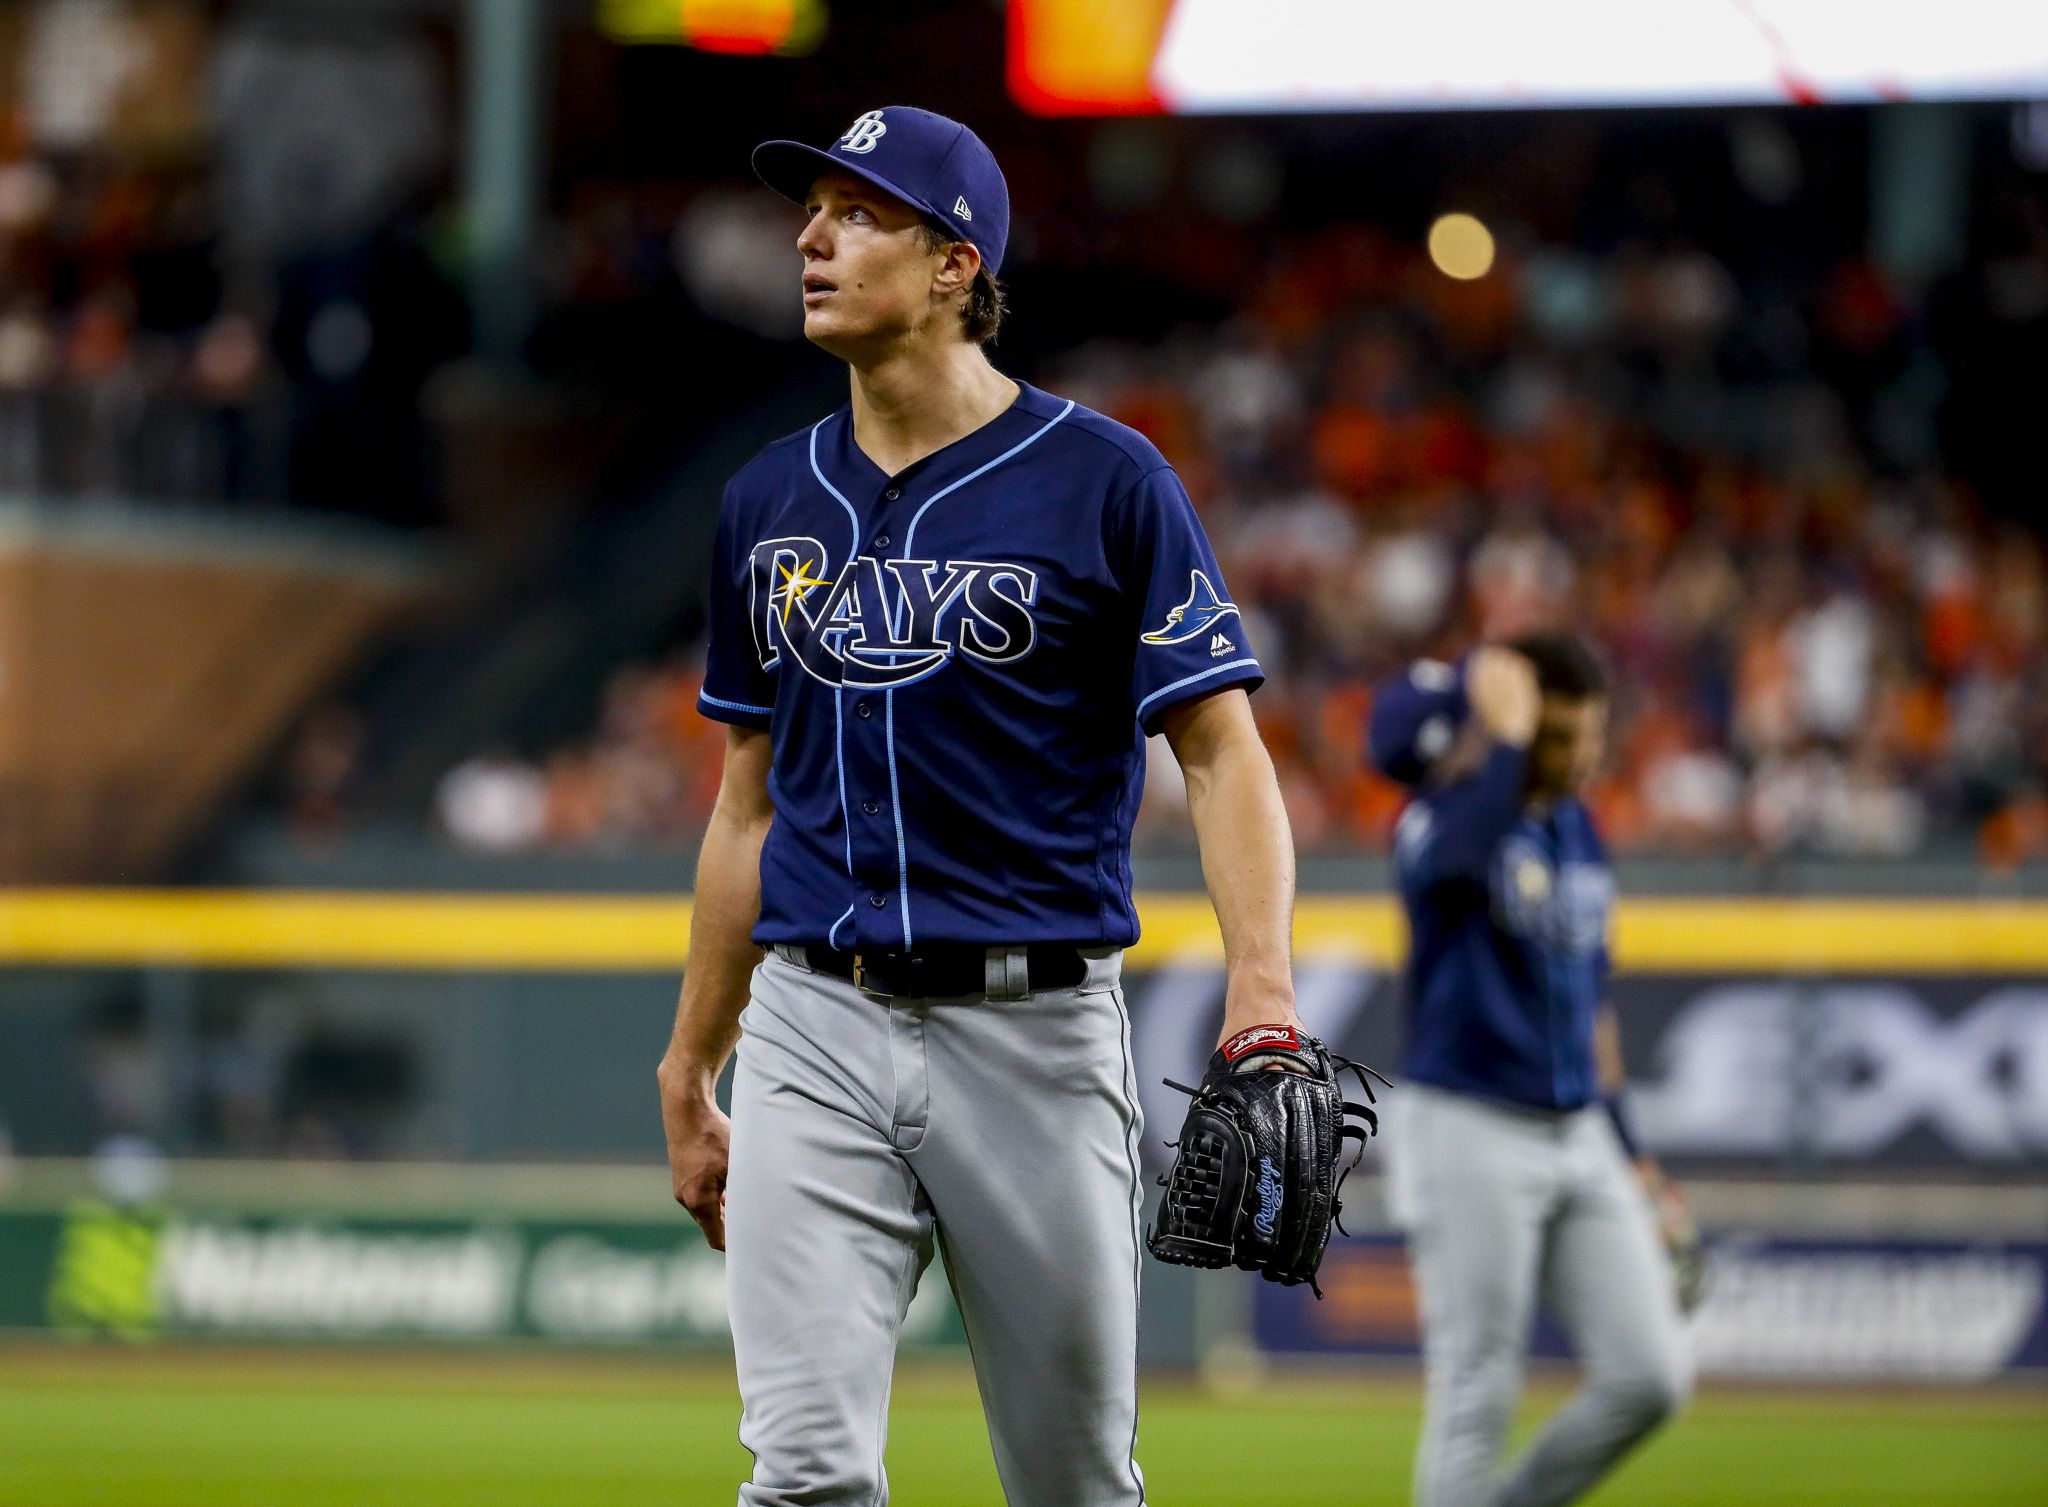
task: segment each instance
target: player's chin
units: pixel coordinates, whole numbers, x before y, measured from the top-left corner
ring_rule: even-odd
[[[912,326],[895,311],[871,301],[851,300],[842,292],[836,292],[829,297],[804,308],[804,335],[812,343],[841,359],[854,360],[887,347],[892,342],[910,331]]]
[[[849,317],[848,311],[833,308],[829,299],[821,304],[805,306],[803,332],[807,340],[834,354],[860,344],[864,332],[858,319]]]

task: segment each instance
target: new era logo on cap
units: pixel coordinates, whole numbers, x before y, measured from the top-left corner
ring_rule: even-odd
[[[973,217],[964,197],[956,197],[953,213],[961,219],[971,221]]]

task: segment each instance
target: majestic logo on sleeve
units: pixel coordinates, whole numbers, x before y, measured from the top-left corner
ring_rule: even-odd
[[[862,554],[832,574],[823,544],[807,536],[766,540],[753,547],[750,565],[751,617],[756,651],[763,668],[775,668],[786,652],[807,673],[826,684],[865,688],[890,688],[911,684],[943,668],[960,651],[993,665],[1025,658],[1035,645],[1036,572],[1006,562],[879,559]]]
[[[1187,600],[1169,611],[1163,625],[1142,635],[1142,642],[1155,645],[1177,644],[1209,633],[1222,619],[1240,614],[1237,605],[1220,598],[1204,572],[1198,569],[1191,572],[1190,592]]]

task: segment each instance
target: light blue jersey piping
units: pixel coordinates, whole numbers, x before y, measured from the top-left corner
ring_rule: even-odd
[[[909,909],[906,846],[902,817],[893,734],[893,689],[885,692],[885,734],[899,867],[899,900],[902,914],[904,942],[907,949],[914,941]],[[1070,398],[1061,410],[1038,429],[1010,449],[936,492],[918,509],[905,533],[902,558],[913,559],[915,530],[924,515],[941,499],[999,466],[1028,448],[1066,418],[1077,404]],[[892,631],[900,632],[900,627],[892,627]],[[907,597],[903,605],[907,613]]]
[[[1245,668],[1260,669],[1259,662],[1254,658],[1247,657],[1214,666],[1157,689],[1138,704],[1136,720],[1142,725],[1146,709],[1162,697],[1190,685],[1226,672]]]
[[[724,709],[762,716],[772,716],[773,708],[735,702],[716,697],[700,690],[699,699],[708,704]]]
[[[843,686],[834,688],[835,724],[835,762],[845,842],[847,872],[850,880],[854,874],[851,853],[851,822],[845,794],[843,750]],[[818,431],[829,421],[829,416],[813,426],[809,436],[809,462],[814,475],[825,490],[837,500],[846,511],[852,526],[852,533],[847,561],[849,567],[860,550],[860,521],[852,504],[825,476],[819,465],[816,452]],[[836,946],[836,933],[854,913],[856,901],[850,904],[828,931],[827,945]]]

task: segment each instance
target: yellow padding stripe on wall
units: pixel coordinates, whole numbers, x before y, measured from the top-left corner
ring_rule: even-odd
[[[633,896],[103,890],[19,890],[0,894],[0,965],[280,966],[492,971],[585,970],[663,972],[684,962],[691,909],[688,899]],[[2048,972],[2048,901],[1740,900],[1643,897],[1622,900],[1616,919],[1616,964],[1636,972]],[[1303,957],[1349,957],[1388,966],[1405,948],[1405,924],[1388,896],[1304,897],[1297,908],[1296,946]],[[1206,897],[1198,894],[1157,893],[1139,897],[1146,936],[1130,957],[1134,965],[1221,958],[1220,938]]]
[[[628,896],[262,891],[44,890],[0,895],[0,960],[21,963],[165,964],[491,970],[571,969],[660,970],[678,967],[686,953],[690,911],[688,899]]]

